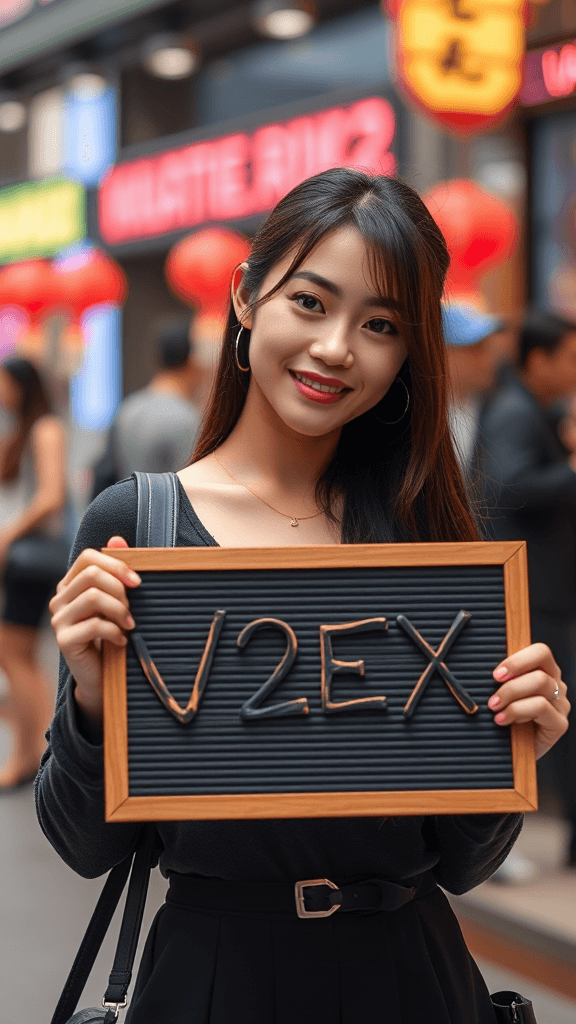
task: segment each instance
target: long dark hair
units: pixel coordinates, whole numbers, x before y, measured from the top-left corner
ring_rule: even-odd
[[[399,415],[405,402],[391,408],[392,389],[374,408],[345,425],[333,460],[317,485],[317,501],[334,522],[335,498],[343,496],[342,540],[347,543],[406,541],[471,541],[479,538],[456,458],[448,426],[445,354],[441,323],[441,299],[449,258],[444,238],[419,196],[402,181],[338,167],[305,180],[279,202],[255,237],[243,282],[250,295],[249,309],[255,309],[280,289],[326,234],[349,224],[357,228],[367,242],[372,277],[383,294],[392,294],[400,304],[400,332],[409,355],[399,374],[410,395],[409,411],[394,425],[385,424]],[[191,459],[192,463],[215,451],[229,435],[237,422],[245,402],[250,374],[240,372],[236,364],[234,345],[238,324],[231,306],[219,364],[204,425]],[[271,269],[292,252],[292,264],[273,290],[262,296],[258,292]],[[245,366],[249,349],[241,345],[241,359]]]
[[[34,423],[41,417],[51,413],[51,403],[46,388],[36,367],[28,359],[13,357],[0,364],[0,370],[8,374],[19,388],[20,401],[16,414],[16,429],[7,441],[0,465],[0,480],[6,482],[14,480],[18,475],[24,449]]]

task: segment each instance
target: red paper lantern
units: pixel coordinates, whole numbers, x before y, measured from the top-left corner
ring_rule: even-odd
[[[12,264],[4,267],[0,272],[0,306],[15,305],[25,310],[33,320],[38,320],[60,304],[62,295],[59,282],[51,264],[43,260],[34,260]]]
[[[77,321],[85,310],[93,306],[105,303],[120,305],[126,300],[127,284],[125,274],[119,265],[102,251],[95,249],[87,249],[56,264],[55,274],[59,281],[61,292],[61,304]]]
[[[243,235],[231,230],[217,227],[200,230],[184,238],[173,247],[168,256],[165,269],[167,283],[175,294],[189,304],[200,306],[203,312],[217,312],[225,307],[229,299],[231,277],[235,268],[248,257],[251,248]]]
[[[487,270],[505,261],[513,252],[517,238],[517,223],[514,214],[506,204],[471,181],[463,179],[457,179],[436,185],[423,199],[444,235],[451,257],[451,262],[447,280],[447,290],[452,296],[477,295],[479,288],[479,278]]]

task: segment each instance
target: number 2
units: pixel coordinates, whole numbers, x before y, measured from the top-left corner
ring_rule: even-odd
[[[244,648],[257,630],[264,627],[274,628],[285,634],[287,642],[286,649],[282,659],[265,683],[258,689],[256,693],[243,704],[240,711],[241,718],[245,720],[303,714],[309,714],[308,700],[304,697],[261,708],[262,702],[289,673],[295,661],[298,645],[296,635],[290,626],[281,620],[273,618],[260,618],[251,622],[242,630],[237,639],[238,648]]]

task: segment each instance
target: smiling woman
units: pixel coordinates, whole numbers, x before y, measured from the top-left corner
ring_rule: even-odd
[[[256,236],[250,256],[233,274],[230,316],[206,422],[190,463],[179,474],[177,546],[258,547],[398,541],[474,541],[478,536],[449,436],[440,302],[448,259],[445,241],[419,197],[401,182],[340,167],[306,180],[283,199]],[[377,817],[157,822],[161,869],[170,879],[169,895],[149,934],[128,1019],[131,1024],[375,1024],[495,1024],[493,1005],[440,886],[459,894],[487,879],[505,858],[521,827],[519,815],[427,815],[383,820]],[[46,834],[71,866],[91,877],[122,861],[139,843],[139,824],[105,823],[101,734],[103,686],[99,645],[103,639],[123,647],[135,626],[126,591],[142,582],[124,561],[101,550],[135,545],[137,510],[136,482],[127,479],[100,495],[84,516],[71,566],[52,602],[53,623],[63,656],[57,709],[37,791],[39,817]],[[494,667],[495,691],[489,705],[498,725],[534,720],[539,755],[551,747],[567,727],[566,689],[549,648],[534,644]],[[354,588],[341,596],[346,623],[358,617]],[[243,737],[250,757],[259,758],[248,719]],[[173,663],[187,664],[178,648]],[[321,741],[310,731],[310,747]],[[161,615],[172,618],[168,602]]]
[[[248,262],[236,270],[230,315],[210,408],[189,468],[179,475],[200,517],[216,539],[234,537],[226,543],[287,543],[280,524],[264,516],[238,483],[234,493],[209,456],[218,447],[222,466],[276,508],[322,510],[323,516],[298,534],[298,542],[359,542],[407,540],[474,540],[478,536],[455,460],[447,424],[445,352],[441,331],[440,298],[449,258],[443,237],[418,195],[400,181],[339,167],[303,182],[280,202],[256,237]],[[219,488],[223,485],[234,503],[233,522],[223,516]],[[252,521],[253,531],[237,530],[237,515]],[[263,436],[262,421],[276,426]],[[246,328],[236,349],[239,324]]]

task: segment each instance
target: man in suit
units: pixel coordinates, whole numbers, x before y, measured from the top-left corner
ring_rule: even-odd
[[[482,474],[485,504],[488,508],[487,532],[495,539],[526,539],[528,547],[532,640],[549,644],[562,671],[573,701],[576,696],[576,455],[567,454],[559,440],[552,421],[555,404],[576,392],[576,324],[548,312],[531,311],[525,318],[519,333],[518,370],[504,372],[480,411],[475,457]],[[551,756],[553,770],[571,831],[568,861],[576,867],[576,746],[570,729]]]

